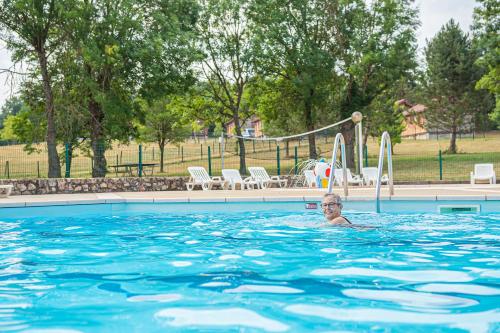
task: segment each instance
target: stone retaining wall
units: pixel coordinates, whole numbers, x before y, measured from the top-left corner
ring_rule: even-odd
[[[100,178],[78,179],[69,178],[67,179],[26,179],[0,180],[0,184],[10,184],[14,185],[12,195],[27,195],[69,193],[93,193],[116,192],[160,191],[174,191],[186,189],[185,183],[189,177],[137,177],[135,178]]]
[[[14,185],[11,195],[27,195],[83,193],[129,192],[158,191],[177,191],[186,190],[186,183],[190,177],[130,177],[128,178],[93,178],[83,179],[71,178],[49,179],[6,179],[0,180],[0,184],[10,184]],[[282,177],[287,178],[290,184],[290,177]]]

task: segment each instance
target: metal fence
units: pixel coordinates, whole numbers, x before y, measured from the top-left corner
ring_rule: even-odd
[[[480,137],[459,139],[457,143],[459,148],[459,154],[445,154],[448,143],[446,137],[435,140],[421,140],[405,139],[394,147],[393,164],[395,181],[414,182],[437,181],[468,181],[475,163],[494,163],[496,173],[500,175],[500,133],[493,132]],[[180,145],[169,145],[165,148],[163,168],[160,167],[160,150],[155,143],[144,143],[114,144],[105,151],[107,166],[107,177],[164,176],[173,176],[188,175],[187,166],[203,166],[213,175],[221,175],[222,148],[219,138],[204,138],[202,139],[187,139]],[[298,173],[297,164],[309,158],[309,146],[307,138],[299,140],[277,143],[273,141],[245,141],[245,156],[246,166],[263,166],[272,174],[284,175]],[[47,161],[46,144],[34,145],[35,151],[29,153],[24,150],[22,145],[8,145],[0,146],[0,178],[5,179],[28,178],[47,178]],[[92,164],[91,151],[87,149],[77,149],[70,155],[64,145],[57,147],[60,155],[62,176],[74,178],[90,178],[92,173]],[[235,139],[227,139],[225,143],[223,158],[225,168],[239,169],[241,151]],[[333,146],[333,135],[316,137],[316,150],[319,158],[330,159]],[[365,166],[378,166],[378,140],[368,139],[363,160]]]

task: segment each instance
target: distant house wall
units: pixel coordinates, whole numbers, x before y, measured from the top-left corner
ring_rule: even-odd
[[[259,117],[255,116],[253,116],[248,120],[241,126],[242,130],[246,128],[253,128],[254,130],[254,134],[257,138],[263,136],[262,126],[262,122]],[[235,126],[234,121],[230,120],[227,124],[226,122],[226,132],[229,134],[235,135]]]

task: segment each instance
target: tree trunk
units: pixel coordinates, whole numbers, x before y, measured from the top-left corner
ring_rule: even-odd
[[[161,143],[160,141],[159,145],[160,153],[160,173],[163,173],[164,171],[164,155],[165,143]]]
[[[91,98],[89,104],[89,111],[91,115],[90,125],[91,129],[91,145],[93,153],[92,173],[92,177],[96,178],[101,177],[105,177],[106,174],[107,164],[105,156],[105,147],[104,143],[102,123],[104,118],[104,114],[99,104]]]
[[[236,134],[238,136],[239,156],[240,162],[240,166],[239,170],[241,175],[246,175],[246,167],[245,152],[246,154],[245,148],[244,139],[240,137],[242,136],[241,127],[239,116],[237,112],[234,112],[233,121],[234,121]]]
[[[68,162],[67,160],[68,165],[68,169],[71,170],[73,154],[74,148],[74,144],[70,143],[68,145]]]
[[[448,153],[452,154],[456,154],[457,152],[456,137],[457,131],[457,127],[455,126],[453,126],[450,138],[450,144],[448,149]]]
[[[307,131],[312,131],[316,128],[314,128],[314,123],[312,109],[312,97],[313,91],[311,91],[310,94],[309,98],[306,99],[305,104],[305,115],[306,125]],[[317,156],[315,140],[315,133],[310,133],[312,134],[308,134],[309,146],[309,159],[317,159]]]
[[[45,98],[45,107],[47,122],[47,130],[46,137],[48,152],[48,178],[61,178],[61,165],[59,160],[57,151],[56,132],[54,112],[54,107],[53,94],[48,71],[47,57],[43,48],[37,51],[43,83],[43,87]]]
[[[355,168],[355,128],[353,122],[349,121],[341,125],[341,132],[344,138],[345,142],[346,163],[348,168]]]

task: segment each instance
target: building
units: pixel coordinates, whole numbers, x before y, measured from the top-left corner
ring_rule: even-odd
[[[262,122],[259,117],[258,117],[254,115],[249,119],[241,126],[243,136],[259,137],[263,136],[262,126]],[[226,132],[229,134],[236,134],[235,132],[235,128],[234,121],[232,120],[227,123],[226,124]]]
[[[401,135],[403,138],[424,139],[422,140],[430,139],[445,138],[450,136],[450,133],[441,129],[436,128],[432,128],[427,125],[427,120],[425,114],[427,107],[421,104],[411,104],[405,98],[396,102],[397,105],[408,107],[402,113],[404,117],[404,122],[405,128]],[[472,136],[473,130],[473,125],[472,116],[468,116],[466,119],[465,124],[459,129],[458,134],[462,137]]]
[[[406,100],[405,99],[395,102],[399,105],[403,105],[409,108],[403,111],[405,129],[401,134],[402,137],[411,137],[417,139],[429,139],[429,133],[426,127],[426,122],[425,113],[426,107],[421,104],[412,105]]]

